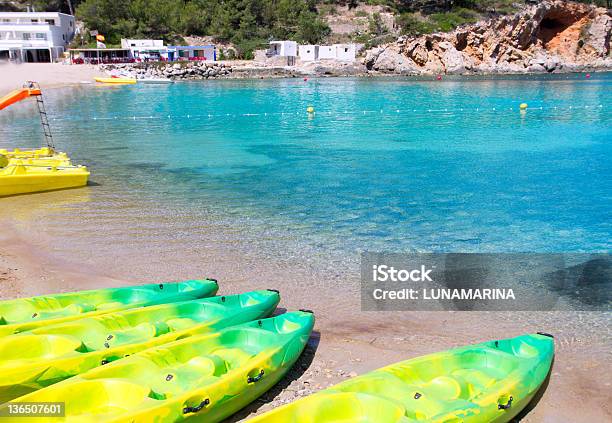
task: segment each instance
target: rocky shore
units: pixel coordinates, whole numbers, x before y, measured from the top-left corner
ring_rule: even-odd
[[[188,62],[174,63],[152,62],[150,63],[118,64],[106,64],[100,65],[101,70],[108,73],[139,79],[163,78],[176,79],[210,79],[225,77],[229,76],[233,70],[232,66],[217,62]]]
[[[370,73],[391,74],[491,74],[516,73],[573,72],[598,69],[612,70],[612,58],[610,54],[610,41],[612,33],[612,18],[608,10],[580,3],[554,0],[527,7],[514,15],[504,16],[460,27],[452,32],[431,34],[418,37],[401,37],[395,42],[372,49],[367,52],[364,62]]]
[[[368,72],[364,65],[360,63],[353,63],[326,61],[302,63],[295,66],[281,66],[251,61],[229,61],[225,62],[190,62],[168,63],[160,62],[120,64],[108,64],[100,65],[100,70],[108,74],[113,74],[138,79],[165,78],[176,80],[219,79],[223,78],[242,79],[277,78],[318,76],[365,76]]]

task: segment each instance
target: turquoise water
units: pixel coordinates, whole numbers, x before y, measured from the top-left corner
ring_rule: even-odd
[[[148,86],[98,87],[90,86],[46,93],[57,146],[91,168],[94,185],[86,189],[88,197],[61,207],[39,207],[50,227],[77,221],[93,230],[104,225],[106,247],[130,234],[129,241],[161,250],[180,241],[196,245],[209,242],[215,227],[224,227],[223,235],[215,235],[217,242],[249,243],[247,247],[317,255],[336,254],[353,257],[361,250],[412,251],[610,251],[612,244],[612,74],[595,74],[588,80],[583,75],[425,81],[405,79],[300,79],[237,81],[211,81]],[[1,146],[35,146],[40,140],[40,130],[31,105],[21,105],[1,116]],[[520,113],[518,106],[524,101],[530,105],[526,113]],[[304,112],[310,104],[317,110],[313,117]],[[128,229],[118,214],[131,219]]]

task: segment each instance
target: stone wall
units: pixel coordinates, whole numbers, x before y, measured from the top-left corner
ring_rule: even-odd
[[[100,66],[102,70],[108,73],[116,73],[124,76],[138,79],[161,78],[167,78],[175,80],[202,79],[230,77],[233,71],[232,66],[223,63],[201,61],[203,62],[184,62],[170,63],[158,62],[144,63],[122,64],[106,64]]]

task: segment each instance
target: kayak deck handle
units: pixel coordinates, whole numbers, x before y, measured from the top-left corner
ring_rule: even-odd
[[[551,334],[543,332],[537,332],[538,335],[546,336],[547,337],[553,338],[555,337]]]
[[[199,405],[192,407],[184,407],[183,410],[183,414],[191,413],[195,413],[198,412],[208,405],[210,404],[210,400],[206,397]]]
[[[247,379],[247,383],[255,383],[259,381],[263,378],[264,374],[264,369],[261,369],[259,373],[255,376],[249,376]]]
[[[513,401],[513,397],[511,396],[510,396],[507,403],[505,405],[503,404],[498,404],[498,410],[506,410],[510,408]]]

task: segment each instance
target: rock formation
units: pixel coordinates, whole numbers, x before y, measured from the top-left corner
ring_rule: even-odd
[[[551,0],[527,7],[514,15],[504,16],[460,27],[449,33],[438,33],[414,37],[400,37],[396,42],[369,50],[363,61],[370,73],[427,74],[446,73],[452,74],[475,73],[510,73],[576,71],[591,69],[612,69],[611,47],[612,18],[606,9],[584,4],[557,0]]]
[[[203,79],[229,77],[233,70],[231,66],[217,62],[203,62],[191,62],[169,63],[158,62],[144,63],[118,64],[106,64],[100,65],[102,70],[111,73],[117,73],[124,76],[139,79],[161,78],[178,79]]]

